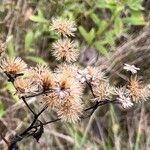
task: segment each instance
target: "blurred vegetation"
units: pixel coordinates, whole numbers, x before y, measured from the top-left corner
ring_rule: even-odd
[[[2,0],[0,3],[0,37],[3,41],[7,40],[7,54],[11,56],[20,56],[31,65],[35,65],[36,63],[45,64],[49,64],[53,69],[57,63],[51,55],[51,44],[57,39],[57,35],[51,30],[51,19],[58,16],[75,20],[78,30],[76,38],[79,42],[81,46],[81,52],[82,50],[82,44],[88,48],[96,49],[100,56],[104,56],[107,60],[111,54],[116,51],[116,48],[126,42],[126,37],[129,34],[138,33],[148,24],[150,11],[150,3],[146,0],[76,0],[16,0]],[[48,149],[48,147],[55,149],[66,149],[68,148],[93,150],[98,149],[103,149],[107,150],[116,149],[116,150],[123,149],[133,149],[137,150],[150,148],[150,128],[149,121],[150,117],[149,115],[150,111],[148,102],[146,102],[146,107],[143,105],[133,110],[126,111],[124,110],[120,110],[117,106],[115,107],[107,106],[98,110],[95,116],[93,116],[89,119],[84,120],[80,125],[66,124],[58,124],[49,126],[45,132],[44,136],[39,145],[35,143],[30,139],[21,144],[22,149],[35,149],[35,144],[37,149]],[[12,85],[0,78],[0,89],[1,87],[0,95],[3,95],[0,98],[0,118],[9,122],[7,127],[7,123],[3,125],[10,130],[15,130],[14,126],[26,119],[29,120],[27,113],[23,120],[12,121],[12,118],[9,112],[9,107],[18,106],[19,100],[14,94],[15,92]],[[53,118],[54,114],[49,112],[42,118],[45,120],[49,118]],[[146,66],[147,70],[142,70],[142,75],[150,69]],[[149,80],[149,72],[145,74]],[[19,108],[16,112],[23,112]],[[11,123],[16,121],[15,125],[10,125]],[[20,118],[19,114],[16,118]],[[1,127],[3,123],[0,123],[0,127]],[[9,99],[6,102],[5,98]]]

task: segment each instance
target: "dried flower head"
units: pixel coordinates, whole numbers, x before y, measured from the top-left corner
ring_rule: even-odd
[[[57,113],[59,117],[59,119],[60,117],[62,121],[66,121],[75,123],[76,122],[80,119],[80,115],[82,114],[83,106],[81,102],[77,102],[72,100],[70,101],[69,99],[68,101],[64,101],[66,102],[62,104],[64,105],[61,105],[57,111]]]
[[[142,101],[146,101],[150,95],[150,93],[147,87],[145,86],[144,85],[142,81],[136,76],[131,76],[130,81],[128,86],[129,92],[130,90],[130,94],[132,97],[133,101],[138,102]]]
[[[51,108],[58,108],[58,110],[61,105],[62,105],[67,101],[72,101],[77,102],[77,103],[81,101],[82,89],[82,88],[79,83],[79,82],[76,81],[72,78],[65,77],[61,74],[59,75],[57,75],[57,83],[55,87],[53,88],[53,92],[49,94],[46,96],[44,96],[44,102]]]
[[[139,70],[141,69],[134,66],[135,65],[124,64],[123,70],[124,69],[131,72],[132,74],[136,74],[138,70]]]
[[[52,29],[54,30],[59,34],[65,36],[63,37],[70,36],[74,36],[74,32],[76,31],[76,27],[75,22],[70,20],[59,18],[53,18],[52,21]]]
[[[38,85],[42,87],[43,90],[49,90],[53,88],[54,85],[55,87],[55,78],[53,74],[48,67],[49,66],[43,65],[37,65],[37,67],[31,69],[30,72],[30,76],[36,81]]]
[[[131,99],[131,97],[128,89],[124,87],[120,88],[115,88],[114,91],[114,95],[117,95],[117,98],[116,98],[121,104],[124,109],[126,109],[132,107],[134,105]]]
[[[0,39],[0,57],[1,55],[5,50],[5,45]]]
[[[82,83],[87,82],[85,81],[89,82],[93,82],[93,84],[97,82],[98,83],[100,81],[105,81],[106,77],[105,78],[105,73],[100,70],[99,68],[89,66],[83,70],[78,70],[78,72],[77,79]]]
[[[54,43],[53,46],[53,54],[56,58],[58,60],[66,60],[64,61],[71,63],[69,62],[73,62],[77,60],[79,53],[78,49],[78,45],[77,42],[69,41],[71,40],[67,38],[65,39],[61,39]]]
[[[66,97],[67,100],[68,98],[72,99],[72,98],[80,101],[83,90],[82,87],[79,82],[75,80],[76,79],[70,77],[69,79],[66,75],[65,77],[65,74],[59,74],[57,77],[57,83],[58,83],[57,85],[56,92],[60,99],[63,99],[64,102]]]
[[[106,100],[110,99],[112,91],[112,89],[109,84],[110,83],[106,82],[102,81],[104,82],[100,82],[98,85],[94,86],[93,87],[94,94],[97,98],[98,101]]]
[[[20,58],[19,57],[15,58],[11,58],[7,57],[5,58],[1,61],[1,65],[0,66],[4,72],[6,72],[8,74],[14,75],[18,74],[23,73],[25,72],[27,68],[27,64]]]
[[[33,93],[37,91],[37,86],[33,83],[31,79],[27,78],[26,78],[19,77],[15,79],[14,84],[15,87],[19,95],[22,96],[26,94]]]

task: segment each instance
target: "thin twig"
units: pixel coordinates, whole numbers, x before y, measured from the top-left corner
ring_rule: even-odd
[[[24,97],[21,98],[27,107],[32,113],[35,117],[36,115],[36,114],[31,108],[26,101]]]
[[[90,82],[86,81],[86,82],[89,87],[92,94],[95,99],[96,97],[93,90],[92,86]]]
[[[22,96],[23,97],[27,99],[28,98],[30,98],[40,96],[40,95],[49,93],[53,91],[53,89],[49,89],[51,90],[42,91],[38,93],[30,95]]]
[[[9,147],[9,143],[2,134],[1,132],[0,135],[0,136],[5,143],[6,143],[7,147]]]

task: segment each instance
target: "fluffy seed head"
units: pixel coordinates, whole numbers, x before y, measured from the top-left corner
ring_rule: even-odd
[[[59,18],[53,18],[52,21],[52,29],[54,30],[59,34],[65,36],[63,37],[70,36],[74,36],[74,32],[76,31],[76,27],[75,22],[70,20]]]
[[[65,39],[61,39],[54,43],[53,46],[53,54],[56,58],[58,60],[66,60],[64,61],[71,63],[69,62],[73,62],[77,60],[79,53],[78,49],[78,45],[77,42],[69,41],[71,40],[67,38]]]
[[[16,88],[19,95],[25,95],[26,94],[35,92],[37,90],[37,86],[33,84],[32,80],[28,78],[25,78],[19,77],[15,79],[14,84],[15,88]]]
[[[31,72],[30,76],[45,90],[48,90],[52,88],[55,84],[55,79],[53,74],[47,66],[43,65],[39,65],[36,67],[31,69],[30,74]]]
[[[0,66],[4,72],[7,72],[5,73],[14,75],[22,73],[27,69],[27,64],[19,57],[15,58],[11,58],[7,57],[5,58],[1,61],[1,62]]]
[[[98,101],[107,100],[105,99],[110,99],[110,98],[112,91],[111,87],[110,87],[109,83],[102,81],[104,82],[100,82],[98,85],[94,86],[93,87],[94,95],[97,97]]]
[[[75,101],[71,100],[71,102],[69,99],[68,101],[64,101],[66,102],[62,104],[64,105],[61,105],[57,111],[58,116],[63,120],[61,121],[66,121],[75,123],[76,122],[78,121],[81,114],[82,114],[83,106],[81,102],[78,102],[78,103]]]
[[[67,100],[68,98],[72,99],[76,99],[78,102],[78,100],[80,101],[83,90],[82,87],[79,82],[75,80],[76,79],[70,77],[69,79],[66,75],[65,77],[65,74],[59,74],[57,77],[58,87],[57,85],[58,91],[58,92],[63,99],[64,97],[64,101],[66,96]]]
[[[139,80],[137,76],[131,76],[130,81],[128,87],[128,88],[130,92],[131,97],[132,95],[133,101],[138,102],[145,101],[149,98],[150,94],[150,93],[147,87],[145,86],[144,85],[140,79]]]
[[[62,105],[67,101],[71,101],[70,102],[74,101],[75,103],[79,103],[81,100],[82,92],[82,88],[79,83],[79,82],[74,80],[73,78],[69,78],[65,77],[61,74],[59,75],[57,75],[57,83],[55,87],[53,89],[53,93],[49,94],[46,96],[44,98],[45,103],[51,108],[58,108]]]

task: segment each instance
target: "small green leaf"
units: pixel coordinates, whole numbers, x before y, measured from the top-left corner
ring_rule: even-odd
[[[108,32],[106,32],[105,36],[105,40],[108,44],[113,45],[115,40],[115,34],[113,29],[112,31]]]
[[[137,11],[139,12],[135,11],[134,11],[131,13],[131,17],[127,17],[123,19],[124,22],[132,25],[144,25],[146,23],[144,19],[144,17],[142,13],[142,12]]]
[[[45,60],[44,61],[41,57],[35,56],[27,56],[26,59],[28,59],[36,63],[46,65],[47,64]]]
[[[135,11],[141,10],[145,10],[144,9],[142,6],[141,0],[128,0],[127,3],[127,4],[129,7],[131,9]]]
[[[25,37],[25,50],[29,50],[30,49],[33,42],[33,32],[32,31],[28,31]]]
[[[117,17],[115,20],[114,25],[114,31],[117,36],[119,36],[123,31],[123,23],[121,18]]]
[[[33,14],[30,18],[30,20],[35,21],[33,22],[43,23],[47,23],[49,21],[47,20],[46,19],[39,16],[34,16]]]
[[[99,25],[99,27],[97,33],[98,35],[105,31],[106,27],[107,29],[108,23],[106,21],[102,20]]]
[[[92,44],[93,41],[95,37],[95,29],[93,28],[88,32],[81,26],[79,26],[79,30],[81,34],[84,38],[85,40],[89,45]]]
[[[38,15],[34,16],[36,15],[32,15],[30,18],[30,20],[35,21],[33,22],[43,23],[47,23],[48,21],[49,20],[45,19],[41,10],[38,10]]]
[[[100,20],[98,16],[99,15],[97,15],[94,13],[93,12],[90,16],[94,23],[98,26],[99,26],[100,22]]]
[[[106,48],[107,47],[105,47],[100,43],[102,42],[97,41],[96,43],[95,41],[95,46],[97,50],[99,50],[100,53],[106,57],[108,57],[108,52]]]

